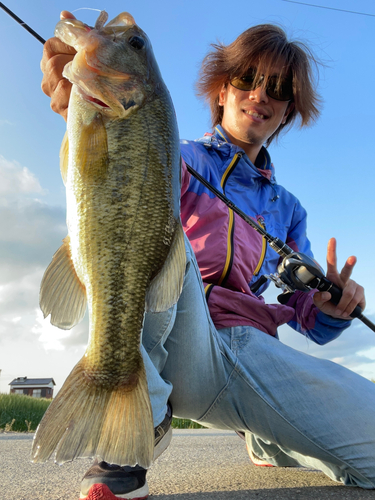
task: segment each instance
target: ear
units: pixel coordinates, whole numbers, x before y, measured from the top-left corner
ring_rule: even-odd
[[[288,116],[294,109],[295,107],[294,102],[290,102],[287,107],[285,112],[281,123],[284,124],[285,124]]]
[[[223,106],[225,103],[227,90],[227,86],[224,84],[223,84],[221,89],[219,93],[219,103],[218,101],[219,106]]]

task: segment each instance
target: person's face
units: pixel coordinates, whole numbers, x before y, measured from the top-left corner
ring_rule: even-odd
[[[293,108],[293,104],[289,101],[282,101],[274,99],[268,96],[265,89],[260,86],[251,91],[239,90],[229,83],[221,89],[219,96],[219,105],[223,106],[223,117],[221,125],[228,134],[232,142],[240,146],[247,152],[248,147],[260,149],[270,136],[278,129],[280,125],[285,123],[288,115]],[[277,67],[273,74],[278,74]]]

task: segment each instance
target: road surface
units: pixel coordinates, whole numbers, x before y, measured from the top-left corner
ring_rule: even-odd
[[[152,467],[148,474],[151,500],[308,500],[356,500],[375,499],[375,490],[369,491],[341,486],[327,478],[322,472],[304,469],[255,467],[249,460],[244,443],[235,433],[205,429],[189,430],[176,430],[171,445]],[[59,466],[50,461],[44,464],[32,464],[29,458],[33,434],[2,433],[0,437],[0,500],[78,500],[80,480],[91,464],[91,460],[81,459]]]

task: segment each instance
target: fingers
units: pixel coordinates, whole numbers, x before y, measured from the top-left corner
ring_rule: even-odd
[[[43,56],[41,63],[41,69],[43,73],[42,86],[42,90],[47,96],[51,97],[51,108],[57,113],[62,115],[66,121],[67,113],[67,109],[69,101],[72,84],[62,76],[65,65],[73,59],[76,52],[74,48],[67,45],[55,37],[50,39],[45,42]]]
[[[67,116],[67,112],[72,84],[61,75],[66,64],[72,60],[74,56],[72,55],[59,54],[54,56],[45,64],[43,77],[41,86],[44,93],[51,98],[51,107],[53,111],[63,116],[66,121]]]
[[[60,55],[70,55],[72,60],[77,51],[72,47],[66,44],[56,37],[52,38],[48,39],[44,45],[43,55],[40,66],[43,73],[44,73],[49,62],[53,57]]]
[[[322,312],[336,318],[343,319],[349,319],[349,318],[357,305],[364,311],[366,305],[364,288],[351,279],[342,290],[342,296],[338,304],[336,305],[330,302],[331,296],[329,292],[316,292],[313,297],[314,303]]]
[[[335,314],[340,317],[349,317],[357,305],[363,310],[365,307],[366,303],[365,301],[364,288],[352,280],[349,280],[347,284],[343,290],[343,294],[335,310]]]
[[[42,86],[42,90],[47,96],[51,97],[51,108],[57,113],[61,114],[66,120],[67,116],[67,112],[72,84],[62,76],[65,65],[71,61],[76,53],[74,48],[66,44],[56,37],[52,37],[44,45],[43,55],[40,66],[43,73]],[[68,11],[62,11],[60,15],[60,19],[75,19],[74,15]]]
[[[336,240],[335,238],[331,238],[328,243],[327,250],[327,274],[331,273],[332,274],[338,273],[337,272],[337,261],[336,244]]]
[[[67,115],[70,96],[72,85],[66,78],[62,78],[58,83],[52,95],[50,104],[51,108],[54,112],[60,114],[67,122]]]
[[[327,306],[331,309],[335,308],[334,304],[329,304],[329,302],[331,298],[331,294],[328,292],[316,292],[313,297],[314,305],[327,314],[329,314],[327,311]]]
[[[327,252],[327,276],[330,280],[341,288],[344,288],[345,284],[349,281],[351,275],[354,267],[357,261],[356,257],[352,256],[348,258],[345,264],[340,273],[338,272],[337,265],[337,252],[336,250],[337,246],[335,238],[331,238],[328,243]]]
[[[68,11],[65,11],[65,10],[60,13],[60,20],[67,19],[76,19],[74,15]]]
[[[340,273],[337,271],[337,263],[336,240],[332,238],[328,241],[327,256],[327,278],[342,290],[342,295],[338,304],[336,305],[330,302],[331,296],[329,292],[322,292],[314,294],[314,304],[325,313],[331,316],[342,319],[348,319],[357,305],[363,310],[366,304],[365,300],[364,289],[354,281],[350,279],[354,267],[357,261],[356,257],[352,256],[348,258]]]
[[[352,256],[347,259],[347,260],[340,274],[340,278],[344,284],[345,283],[349,280],[349,279],[352,273],[354,267],[357,261],[356,257]]]
[[[64,68],[66,64],[72,60],[73,56],[72,56],[62,54],[51,57],[45,65],[43,77],[41,86],[44,93],[50,97],[52,97],[53,94],[60,81],[63,79],[62,73]]]

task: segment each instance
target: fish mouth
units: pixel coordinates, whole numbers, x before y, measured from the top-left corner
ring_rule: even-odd
[[[88,64],[86,60],[84,51],[77,53],[72,61],[66,65],[63,72],[63,76],[69,80],[77,89],[82,99],[102,112],[112,115],[123,116],[125,112],[124,108],[113,92],[104,85],[105,92],[101,92],[103,85],[96,83],[96,76],[93,81],[92,75],[105,76],[109,76],[102,71]],[[121,74],[122,78],[127,80],[130,76]]]
[[[104,101],[100,98],[87,92],[87,89],[82,89],[82,87],[76,84],[77,87],[80,95],[82,99],[89,103],[91,105],[103,112],[111,114],[117,114],[116,112],[110,104]]]
[[[101,100],[82,91],[81,90],[81,94],[83,98],[83,99],[103,109],[111,109],[110,106]]]

